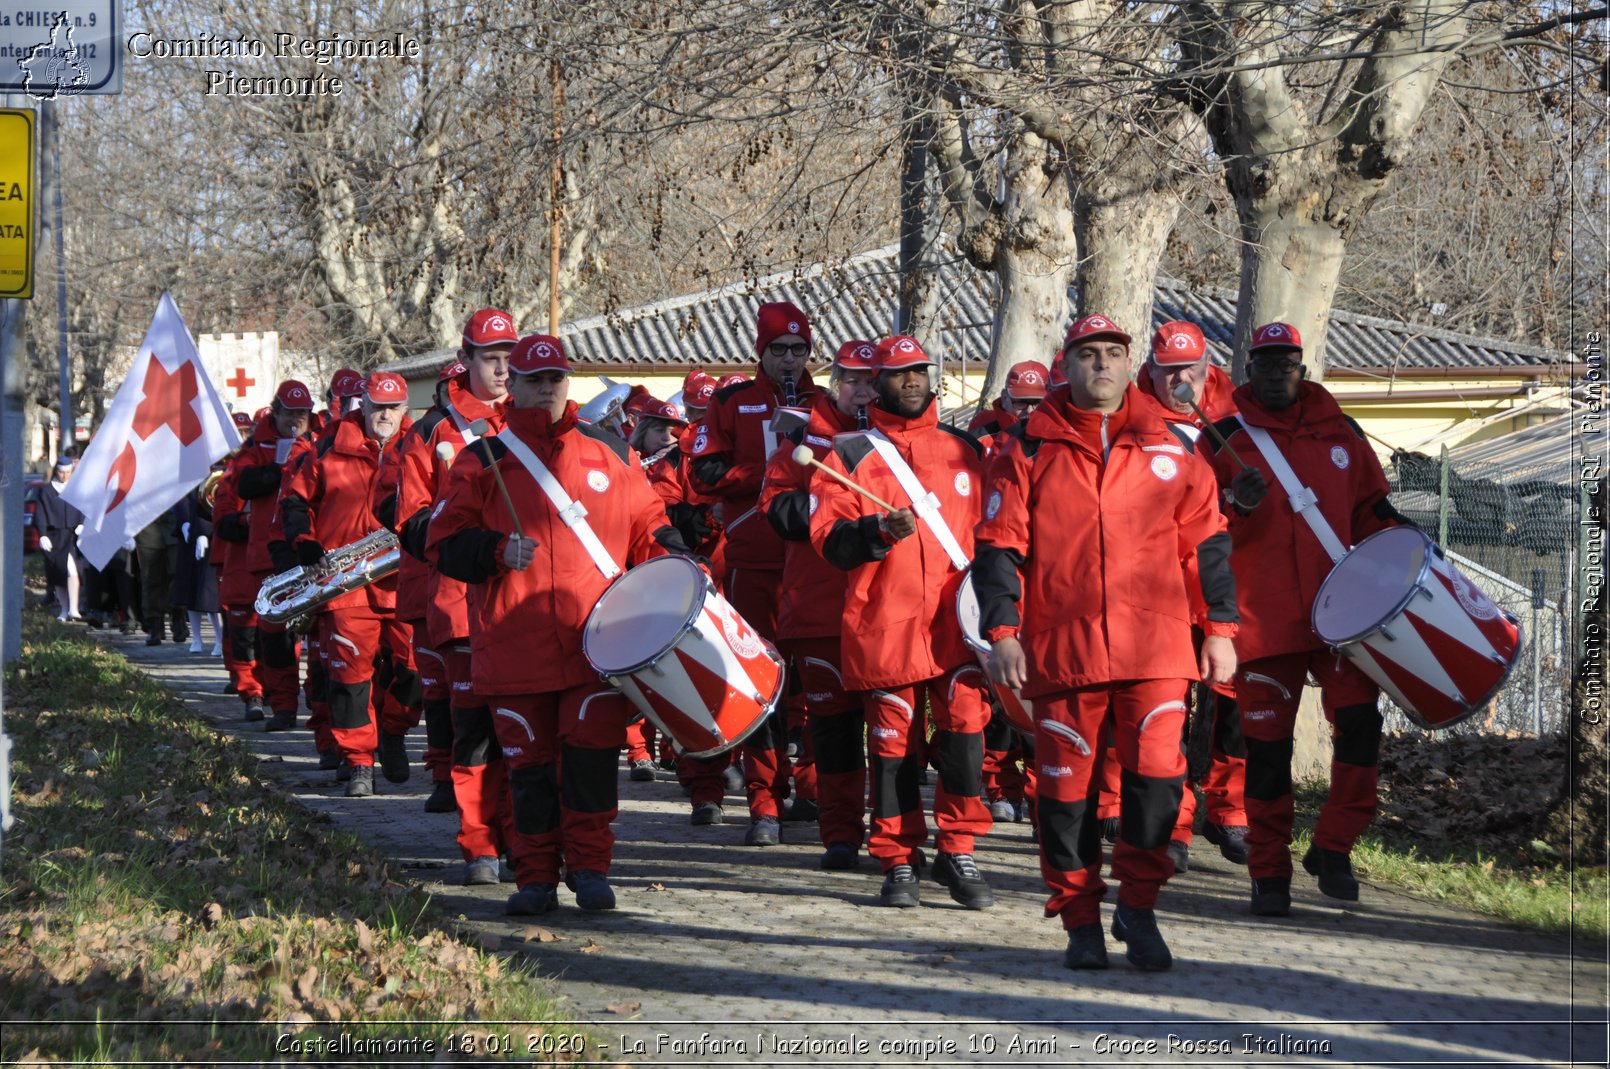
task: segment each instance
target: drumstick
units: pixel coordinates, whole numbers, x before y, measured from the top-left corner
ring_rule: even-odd
[[[1196,403],[1194,390],[1189,383],[1181,382],[1172,391],[1173,399],[1187,402],[1213,438],[1223,447],[1242,470],[1247,470],[1247,465]]]
[[[476,435],[486,460],[492,471],[512,520],[516,537],[524,537],[521,533],[521,525],[505,482],[498,466],[490,451],[486,436],[489,426],[485,419],[478,419],[469,425],[465,430]]]
[[[862,495],[887,512],[899,511],[895,507],[882,500],[844,475],[826,466],[816,459],[812,451],[808,446],[800,445],[792,452],[792,459],[801,466],[807,467],[814,466],[852,490]]]

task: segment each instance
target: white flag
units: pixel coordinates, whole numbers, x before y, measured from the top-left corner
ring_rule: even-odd
[[[138,532],[181,499],[205,478],[213,463],[237,447],[239,439],[228,412],[203,367],[194,342],[170,294],[165,292],[131,369],[62,495],[86,516],[78,548],[99,569]]]

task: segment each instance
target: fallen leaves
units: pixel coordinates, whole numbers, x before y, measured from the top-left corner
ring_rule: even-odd
[[[605,1011],[609,1013],[621,1015],[637,1013],[641,1008],[641,1001],[630,1001],[624,1002],[609,1003],[604,1006]]]
[[[1566,763],[1565,740],[1507,735],[1428,735],[1421,733],[1388,734],[1382,741],[1380,768],[1380,828],[1425,842],[1457,842],[1490,853],[1525,854],[1561,791]]]

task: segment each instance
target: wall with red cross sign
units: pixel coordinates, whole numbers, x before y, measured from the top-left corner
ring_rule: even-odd
[[[268,404],[279,381],[280,357],[278,332],[269,331],[234,334],[202,334],[197,337],[197,346],[204,366],[220,396],[232,411],[243,411],[249,414]]]

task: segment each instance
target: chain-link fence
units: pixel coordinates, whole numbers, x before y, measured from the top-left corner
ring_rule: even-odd
[[[1507,732],[1550,735],[1564,730],[1568,714],[1572,667],[1568,653],[1571,630],[1568,614],[1574,604],[1579,505],[1575,485],[1538,478],[1497,465],[1450,462],[1445,451],[1441,457],[1399,452],[1387,467],[1394,506],[1440,544],[1454,564],[1500,608],[1518,619],[1523,635],[1523,652],[1504,686],[1488,708],[1449,731],[1476,733]],[[1413,727],[1390,700],[1382,699],[1389,731]]]

